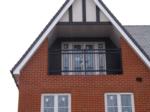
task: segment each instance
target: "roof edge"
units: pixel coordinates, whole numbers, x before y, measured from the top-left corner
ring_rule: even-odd
[[[12,78],[13,78],[17,88],[19,89],[19,86],[15,77],[16,76],[14,76],[12,71],[9,72],[12,74]]]
[[[33,42],[23,55],[19,60],[14,66],[11,70],[11,72],[13,75],[18,74],[20,74],[20,72],[14,72],[17,68],[19,65],[24,59],[35,45],[36,43],[37,45],[37,43],[44,34],[49,27],[57,17],[64,8],[70,1],[75,1],[73,0],[66,0],[59,10],[58,11],[54,16],[45,27],[39,35]]]

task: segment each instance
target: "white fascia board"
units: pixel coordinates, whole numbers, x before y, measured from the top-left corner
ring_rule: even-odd
[[[33,55],[35,52],[39,47],[45,39],[47,36],[51,31],[54,27],[59,21],[64,14],[72,4],[74,1],[75,0],[69,0],[68,4],[66,4],[66,5],[62,11],[60,13],[55,19],[49,27],[40,38],[38,41],[26,56],[16,68],[14,69],[13,74],[15,75],[19,75],[20,73],[20,72],[25,65]]]
[[[141,51],[130,38],[118,24],[114,19],[108,12],[101,4],[98,0],[94,0],[94,1],[96,4],[101,10],[102,12],[103,10],[103,12],[111,22],[118,30],[123,36],[124,39],[125,37],[125,39],[129,44],[135,51],[143,61],[148,67],[150,70],[150,62]]]

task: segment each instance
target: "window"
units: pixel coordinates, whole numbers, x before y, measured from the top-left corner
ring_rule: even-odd
[[[101,73],[106,74],[106,62],[105,47],[105,43],[103,42],[63,42],[62,45],[62,68],[63,74],[82,74],[90,74],[92,73],[97,74]]]
[[[41,101],[41,112],[71,112],[71,101],[70,94],[42,94]]]
[[[106,93],[105,96],[105,112],[134,112],[134,105],[133,94],[131,93]]]

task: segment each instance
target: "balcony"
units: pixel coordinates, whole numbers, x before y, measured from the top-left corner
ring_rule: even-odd
[[[120,37],[122,36],[112,24],[92,24],[88,25],[84,24],[73,24],[65,25],[57,24],[54,29],[48,36],[48,67],[49,75],[111,75],[122,74],[122,65],[121,56]],[[68,48],[65,48],[66,44],[67,44]]]
[[[116,74],[120,74],[122,73],[121,58],[121,50],[118,48],[114,49],[68,49],[70,50],[66,49],[60,50],[59,49],[55,50],[49,50],[49,74],[52,75],[103,75]]]

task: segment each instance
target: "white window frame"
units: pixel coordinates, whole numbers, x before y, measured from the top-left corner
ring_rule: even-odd
[[[101,44],[102,43],[105,50],[106,48],[106,46],[104,41],[96,42],[86,42],[82,41],[84,42],[63,42],[62,41],[61,46],[62,51],[63,49],[64,44],[68,44],[68,50],[74,49],[73,48],[72,49],[73,45],[79,44],[83,45],[84,49],[85,47],[85,45],[90,44],[94,45],[94,49],[98,49],[98,44]],[[70,70],[74,69],[71,67],[73,67],[72,62],[72,54],[69,59],[69,70]],[[103,65],[105,70],[107,69],[106,64],[106,54],[104,54],[104,58],[103,56],[104,60],[104,61]],[[106,75],[107,74],[106,70],[105,72],[95,72],[94,76],[95,75],[101,74]],[[62,72],[62,75],[72,75],[75,73],[71,72],[70,72],[67,74],[64,72]],[[63,70],[63,64],[64,66],[63,61],[63,57],[61,56],[62,63],[61,66],[61,70]],[[98,70],[99,64],[100,63],[95,63],[96,70],[97,68]],[[99,55],[95,55],[95,62],[98,62],[97,57]],[[83,74],[81,73],[81,75],[85,75]]]
[[[107,110],[108,105],[107,107],[107,96],[110,95],[116,95],[117,97],[117,101],[118,105],[117,103],[118,111],[118,112],[122,112],[121,108],[122,110],[121,101],[121,95],[130,95],[131,97],[131,98],[132,112],[135,112],[135,108],[134,99],[134,94],[132,93],[106,93],[104,94],[105,108],[105,112],[109,112]]]
[[[71,94],[67,93],[59,93],[55,94],[51,93],[46,93],[45,95],[45,93],[41,95],[41,112],[44,112],[44,96],[54,96],[54,106],[56,106],[57,104],[57,109],[54,109],[54,112],[58,112],[58,100],[58,96],[65,95],[69,96],[68,97],[68,112],[71,112]]]

